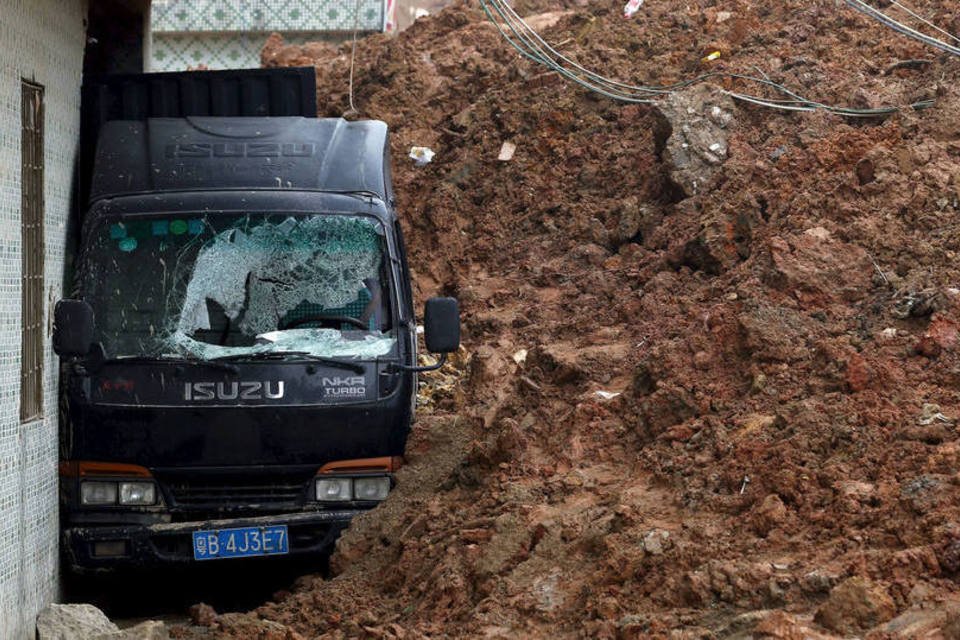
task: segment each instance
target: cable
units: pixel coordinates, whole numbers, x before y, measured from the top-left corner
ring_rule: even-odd
[[[360,5],[360,0],[356,0],[355,5],[355,17],[352,44],[349,77],[349,109],[340,116],[345,117],[349,115],[355,115],[359,113],[354,104],[354,73],[356,50],[359,23]]]
[[[885,107],[874,109],[861,109],[832,106],[804,98],[786,87],[767,78],[722,72],[712,72],[667,86],[636,86],[610,79],[581,65],[560,53],[550,45],[533,29],[503,0],[480,0],[481,7],[504,39],[523,56],[542,65],[591,91],[620,101],[636,103],[652,103],[655,99],[708,79],[724,77],[760,84],[788,96],[789,100],[768,99],[738,92],[724,91],[725,94],[735,99],[766,107],[790,111],[811,111],[820,109],[850,117],[875,117],[900,112],[901,107]],[[908,106],[915,109],[929,108],[933,101],[921,101]],[[494,17],[494,12],[502,19],[502,23]]]
[[[893,5],[905,12],[924,24],[945,35],[949,38],[959,43],[960,43],[960,39],[951,33],[939,27],[931,21],[924,18],[903,3],[899,2],[896,0],[891,0],[892,5]]]
[[[861,0],[844,0],[844,2],[852,8],[862,13],[871,17],[894,30],[902,34],[935,47],[952,54],[960,56],[960,48],[951,45],[938,39],[920,32],[891,18],[882,12],[867,4]]]

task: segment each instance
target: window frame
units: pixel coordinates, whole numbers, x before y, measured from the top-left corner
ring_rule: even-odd
[[[44,228],[45,208],[44,193],[45,171],[44,159],[45,141],[45,110],[43,85],[21,78],[21,341],[20,419],[22,424],[44,418],[44,346],[45,330],[44,269],[45,247]]]

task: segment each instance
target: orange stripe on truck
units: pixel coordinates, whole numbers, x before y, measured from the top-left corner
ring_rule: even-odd
[[[60,475],[71,477],[101,476],[152,477],[151,473],[147,468],[137,465],[121,463],[86,461],[62,461],[59,466]]]
[[[362,472],[393,472],[399,469],[402,465],[403,461],[401,457],[397,456],[391,457],[380,457],[338,461],[330,462],[322,466],[318,471],[318,475],[324,474]]]

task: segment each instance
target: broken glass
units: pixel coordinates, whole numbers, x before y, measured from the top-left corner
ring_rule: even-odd
[[[108,356],[172,354],[205,359],[247,353],[302,351],[318,356],[349,358],[371,358],[388,354],[395,346],[395,335],[390,324],[388,285],[382,224],[368,217],[341,215],[239,214],[195,214],[173,218],[143,217],[114,220],[98,225],[86,259],[84,297],[94,306],[100,339]]]

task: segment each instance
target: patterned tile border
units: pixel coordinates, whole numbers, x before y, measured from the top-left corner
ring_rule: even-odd
[[[385,23],[388,0],[297,0],[153,0],[151,12],[151,32],[155,34],[164,33],[177,33],[272,32],[317,32],[352,31],[355,27],[362,31],[382,31]]]

